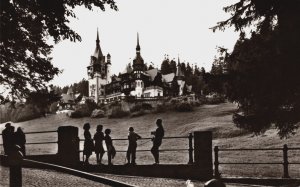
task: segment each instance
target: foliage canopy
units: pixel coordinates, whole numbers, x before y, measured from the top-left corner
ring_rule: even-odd
[[[256,133],[260,133],[271,127],[273,123],[278,130],[279,137],[286,137],[290,134],[293,134],[298,127],[297,124],[300,120],[300,79],[299,75],[300,63],[298,55],[300,52],[300,1],[296,0],[284,1],[286,0],[241,0],[230,6],[224,8],[225,12],[231,13],[231,17],[227,20],[220,22],[213,28],[214,32],[217,29],[223,30],[227,27],[233,26],[235,30],[240,32],[240,37],[236,44],[231,54],[224,50],[225,55],[224,66],[227,69],[226,76],[222,75],[224,81],[225,89],[223,90],[229,99],[238,103],[241,113],[235,114],[233,118],[237,126],[250,130]],[[245,36],[245,29],[254,28],[249,37]]]
[[[114,0],[53,0],[49,1],[41,0],[1,0],[0,13],[1,21],[0,26],[1,30],[0,39],[0,83],[3,88],[8,91],[13,98],[25,98],[31,91],[44,89],[46,83],[53,79],[55,75],[59,74],[59,69],[53,66],[49,56],[53,47],[45,41],[52,37],[56,43],[62,40],[67,39],[74,42],[81,41],[80,36],[68,26],[69,18],[76,16],[73,10],[76,6],[83,6],[90,10],[94,8],[99,8],[104,11],[105,5],[109,5],[111,9],[118,10]],[[1,93],[0,101],[4,100]]]

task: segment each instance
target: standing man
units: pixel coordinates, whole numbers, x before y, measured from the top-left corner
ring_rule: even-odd
[[[152,138],[153,143],[153,147],[151,149],[151,153],[153,154],[155,161],[154,165],[158,165],[159,163],[159,146],[160,146],[162,142],[162,138],[164,137],[164,130],[162,125],[162,121],[161,119],[157,119],[156,124],[158,128],[157,127],[156,131],[150,133],[155,136],[153,137],[155,138]]]
[[[129,165],[130,163],[130,156],[131,158],[131,163],[132,165],[136,165],[135,161],[136,157],[137,140],[142,138],[140,137],[142,136],[140,136],[136,133],[134,132],[134,128],[132,127],[130,127],[129,130],[128,138],[129,142],[128,150],[127,151],[127,155],[126,155],[128,163],[125,165]]]

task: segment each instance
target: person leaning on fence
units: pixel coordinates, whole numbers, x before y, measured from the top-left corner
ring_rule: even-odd
[[[105,131],[105,135],[104,139],[106,144],[107,150],[108,161],[108,165],[113,165],[111,161],[115,156],[116,155],[116,151],[113,145],[111,137],[109,136],[111,132],[111,130],[110,129],[106,129]]]
[[[142,138],[140,137],[142,136],[140,136],[136,133],[134,132],[134,128],[132,127],[130,127],[129,130],[128,138],[129,142],[128,148],[126,156],[127,160],[128,161],[126,165],[129,165],[130,163],[130,156],[131,158],[131,163],[132,165],[136,165],[135,158],[136,160],[136,156],[137,140]]]
[[[153,154],[155,161],[154,165],[159,164],[159,148],[162,142],[162,138],[164,137],[164,130],[162,125],[162,121],[161,119],[157,119],[156,124],[158,128],[157,127],[156,131],[150,133],[155,136],[152,139],[153,143],[153,147],[151,149],[151,153]]]
[[[16,132],[14,134],[14,142],[15,144],[20,146],[20,150],[22,153],[24,157],[26,153],[25,148],[26,138],[24,133],[21,127],[18,127]]]
[[[84,144],[84,148],[83,153],[86,157],[84,162],[86,163],[84,164],[89,164],[89,158],[92,154],[92,153],[94,150],[94,145],[93,141],[91,137],[91,133],[90,132],[89,133],[90,125],[89,123],[85,123],[83,127],[84,131],[84,139],[85,137]]]
[[[95,151],[97,162],[97,164],[101,164],[102,158],[105,152],[103,147],[104,133],[102,132],[103,128],[103,126],[102,125],[98,125],[96,131],[95,135],[94,133],[94,138],[93,138],[95,142]]]
[[[5,155],[9,155],[13,148],[14,142],[14,127],[10,125],[12,124],[10,123],[6,123],[5,128],[2,132],[3,145],[4,149],[4,153]]]

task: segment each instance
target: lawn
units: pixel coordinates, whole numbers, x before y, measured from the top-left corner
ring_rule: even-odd
[[[218,105],[204,105],[197,108],[192,112],[183,113],[181,112],[169,112],[158,114],[148,114],[140,117],[132,118],[113,119],[103,118],[97,119],[87,118],[71,119],[64,114],[52,115],[46,117],[24,122],[12,124],[17,127],[19,126],[23,127],[25,132],[36,131],[56,130],[60,126],[70,125],[79,127],[79,136],[83,139],[83,132],[82,125],[88,121],[91,125],[91,133],[94,134],[97,125],[102,124],[104,128],[109,128],[113,131],[111,134],[112,138],[126,138],[130,126],[134,127],[136,132],[143,137],[150,137],[150,132],[156,129],[155,122],[157,118],[162,118],[165,131],[165,136],[187,136],[189,132],[198,131],[209,130],[213,131],[213,145],[222,148],[281,148],[285,143],[290,147],[299,147],[300,138],[299,134],[300,130],[293,136],[288,139],[280,139],[277,134],[275,129],[270,129],[262,135],[256,136],[248,132],[238,129],[232,122],[232,114],[236,109],[236,105],[229,103],[225,103]],[[241,176],[264,177],[281,177],[283,165],[279,164],[276,165],[220,165],[220,171],[223,176]],[[254,152],[248,151],[246,152],[220,152],[219,161],[222,162],[282,162],[282,151],[256,151]],[[188,154],[186,150],[182,152],[162,152],[160,158],[162,163],[188,163]],[[57,149],[57,144],[47,145],[27,145],[27,154],[56,153]],[[170,139],[164,140],[161,149],[182,148],[188,148],[188,143],[187,139]],[[50,133],[48,134],[27,135],[27,142],[57,141],[57,133]],[[137,152],[137,164],[153,164],[153,159],[150,152]],[[300,162],[300,151],[289,151],[289,162]],[[300,178],[300,167],[296,165],[290,165],[290,176]],[[114,164],[125,164],[125,153],[119,152],[114,160]],[[146,140],[140,140],[138,143],[138,149],[150,149],[152,144]],[[117,150],[126,150],[128,141],[114,141]],[[95,156],[93,155],[90,162],[95,163]],[[5,124],[0,124],[1,132]],[[107,163],[105,154],[103,163]]]

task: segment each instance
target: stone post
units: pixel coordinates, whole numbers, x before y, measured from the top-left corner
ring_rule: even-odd
[[[58,159],[58,163],[64,165],[69,166],[73,166],[79,163],[80,159],[79,150],[79,145],[78,128],[73,126],[62,126],[58,128],[58,154],[57,152]]]
[[[206,177],[212,177],[213,175],[213,171],[212,152],[212,132],[210,131],[198,131],[194,132],[194,164],[200,168],[201,170],[201,174],[206,175]]]

